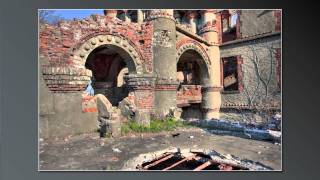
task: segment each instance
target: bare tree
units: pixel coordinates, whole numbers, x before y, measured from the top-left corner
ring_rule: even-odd
[[[39,23],[42,24],[52,24],[54,25],[58,23],[59,21],[64,20],[64,18],[60,16],[56,15],[55,14],[56,11],[54,10],[39,10],[39,14],[38,12],[39,18]]]
[[[254,68],[254,72],[252,76],[246,78],[252,78],[249,80],[244,78],[247,77],[243,75],[244,79],[244,83],[246,83],[243,88],[244,88],[244,93],[248,101],[248,106],[251,108],[255,106],[254,103],[255,100],[258,96],[266,102],[269,98],[269,89],[270,83],[272,79],[272,76],[275,70],[274,69],[275,57],[276,49],[273,44],[262,44],[258,45],[257,44],[253,45],[248,45],[246,50],[243,55],[247,59],[251,62],[251,67],[247,62],[248,69]],[[261,84],[264,88],[263,92],[259,91]],[[261,104],[261,102],[259,106],[266,106],[269,104],[265,104]],[[257,83],[250,83],[250,81],[254,81]],[[261,93],[265,93],[263,97]]]

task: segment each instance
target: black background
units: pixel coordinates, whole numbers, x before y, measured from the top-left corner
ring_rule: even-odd
[[[1,159],[0,176],[1,180],[75,179],[79,180],[98,179],[155,179],[218,179],[269,179],[300,179],[319,179],[319,149],[320,142],[318,130],[320,125],[320,121],[318,117],[319,107],[319,75],[320,61],[319,57],[320,49],[318,44],[319,40],[319,13],[316,5],[306,0],[294,2],[290,1],[286,2],[278,0],[214,0],[210,1],[200,0],[191,1],[183,0],[144,0],[139,1],[131,0],[96,1],[90,0],[6,0],[0,0],[0,56],[1,80],[0,93],[1,97],[0,110],[1,130],[0,138]],[[224,8],[251,9],[271,9],[278,8],[283,9],[283,134],[283,172],[169,172],[165,173],[155,172],[38,172],[38,151],[37,146],[38,124],[38,87],[37,83],[38,75],[38,48],[37,9],[44,8],[67,8],[71,9],[78,8],[86,9],[121,8],[127,9],[134,8],[209,8],[220,9]]]

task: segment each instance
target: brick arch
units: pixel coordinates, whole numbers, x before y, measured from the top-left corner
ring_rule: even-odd
[[[197,42],[193,40],[189,39],[183,39],[178,42],[176,48],[177,49],[176,58],[177,64],[180,58],[186,51],[191,50],[195,51],[201,58],[202,61],[203,59],[203,62],[201,62],[200,67],[204,72],[205,77],[208,79],[210,79],[210,73],[209,68],[211,64],[210,59],[204,48]]]
[[[131,41],[119,36],[108,34],[96,34],[98,35],[91,36],[88,38],[81,40],[79,44],[74,48],[73,57],[74,64],[84,67],[87,59],[91,52],[97,48],[103,46],[108,46],[108,45],[117,47],[128,55],[131,58],[124,60],[134,65],[131,69],[131,73],[142,74],[143,72],[143,68],[141,60],[142,58],[141,53],[135,47]]]

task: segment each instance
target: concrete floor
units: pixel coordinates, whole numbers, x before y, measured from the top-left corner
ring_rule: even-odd
[[[87,134],[71,137],[67,139],[59,139],[48,141],[40,141],[39,153],[39,170],[121,170],[125,162],[141,154],[162,150],[169,147],[186,148],[212,149],[223,154],[231,154],[242,159],[247,159],[259,162],[275,170],[281,170],[281,145],[270,142],[259,141],[230,136],[216,135],[205,131],[199,128],[190,128],[186,129],[180,129],[173,132],[131,134],[115,139],[111,138],[107,138],[103,140],[99,138],[98,133],[91,134]],[[171,136],[175,133],[180,133],[180,135],[175,137]],[[116,149],[122,152],[113,151]],[[189,137],[194,135],[194,139]]]

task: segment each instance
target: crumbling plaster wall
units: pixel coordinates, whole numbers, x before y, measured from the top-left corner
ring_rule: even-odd
[[[242,68],[242,76],[243,89],[239,92],[232,93],[222,92],[222,109],[221,116],[222,118],[233,119],[242,121],[242,115],[239,116],[237,109],[246,109],[257,110],[256,113],[263,112],[262,109],[268,109],[281,110],[281,88],[278,83],[278,78],[281,77],[281,68],[278,72],[281,61],[281,55],[277,54],[277,53],[281,52],[281,37],[278,33],[278,35],[271,36],[250,41],[228,45],[222,46],[220,50],[221,54],[221,58],[240,55],[243,61]]]
[[[73,135],[96,131],[98,127],[97,116],[97,112],[93,112],[89,113],[82,112],[82,92],[74,93],[54,93],[49,90],[43,78],[42,73],[39,73],[39,133],[40,138],[45,138],[64,137],[69,135]],[[45,58],[40,56],[39,61],[40,66],[48,63],[48,60]]]
[[[278,12],[276,12],[280,10],[243,10],[241,11],[240,20],[240,32],[242,37],[248,37],[253,36],[258,34],[262,34],[272,32],[278,31],[279,27],[278,26],[281,20],[280,18],[279,20]]]

